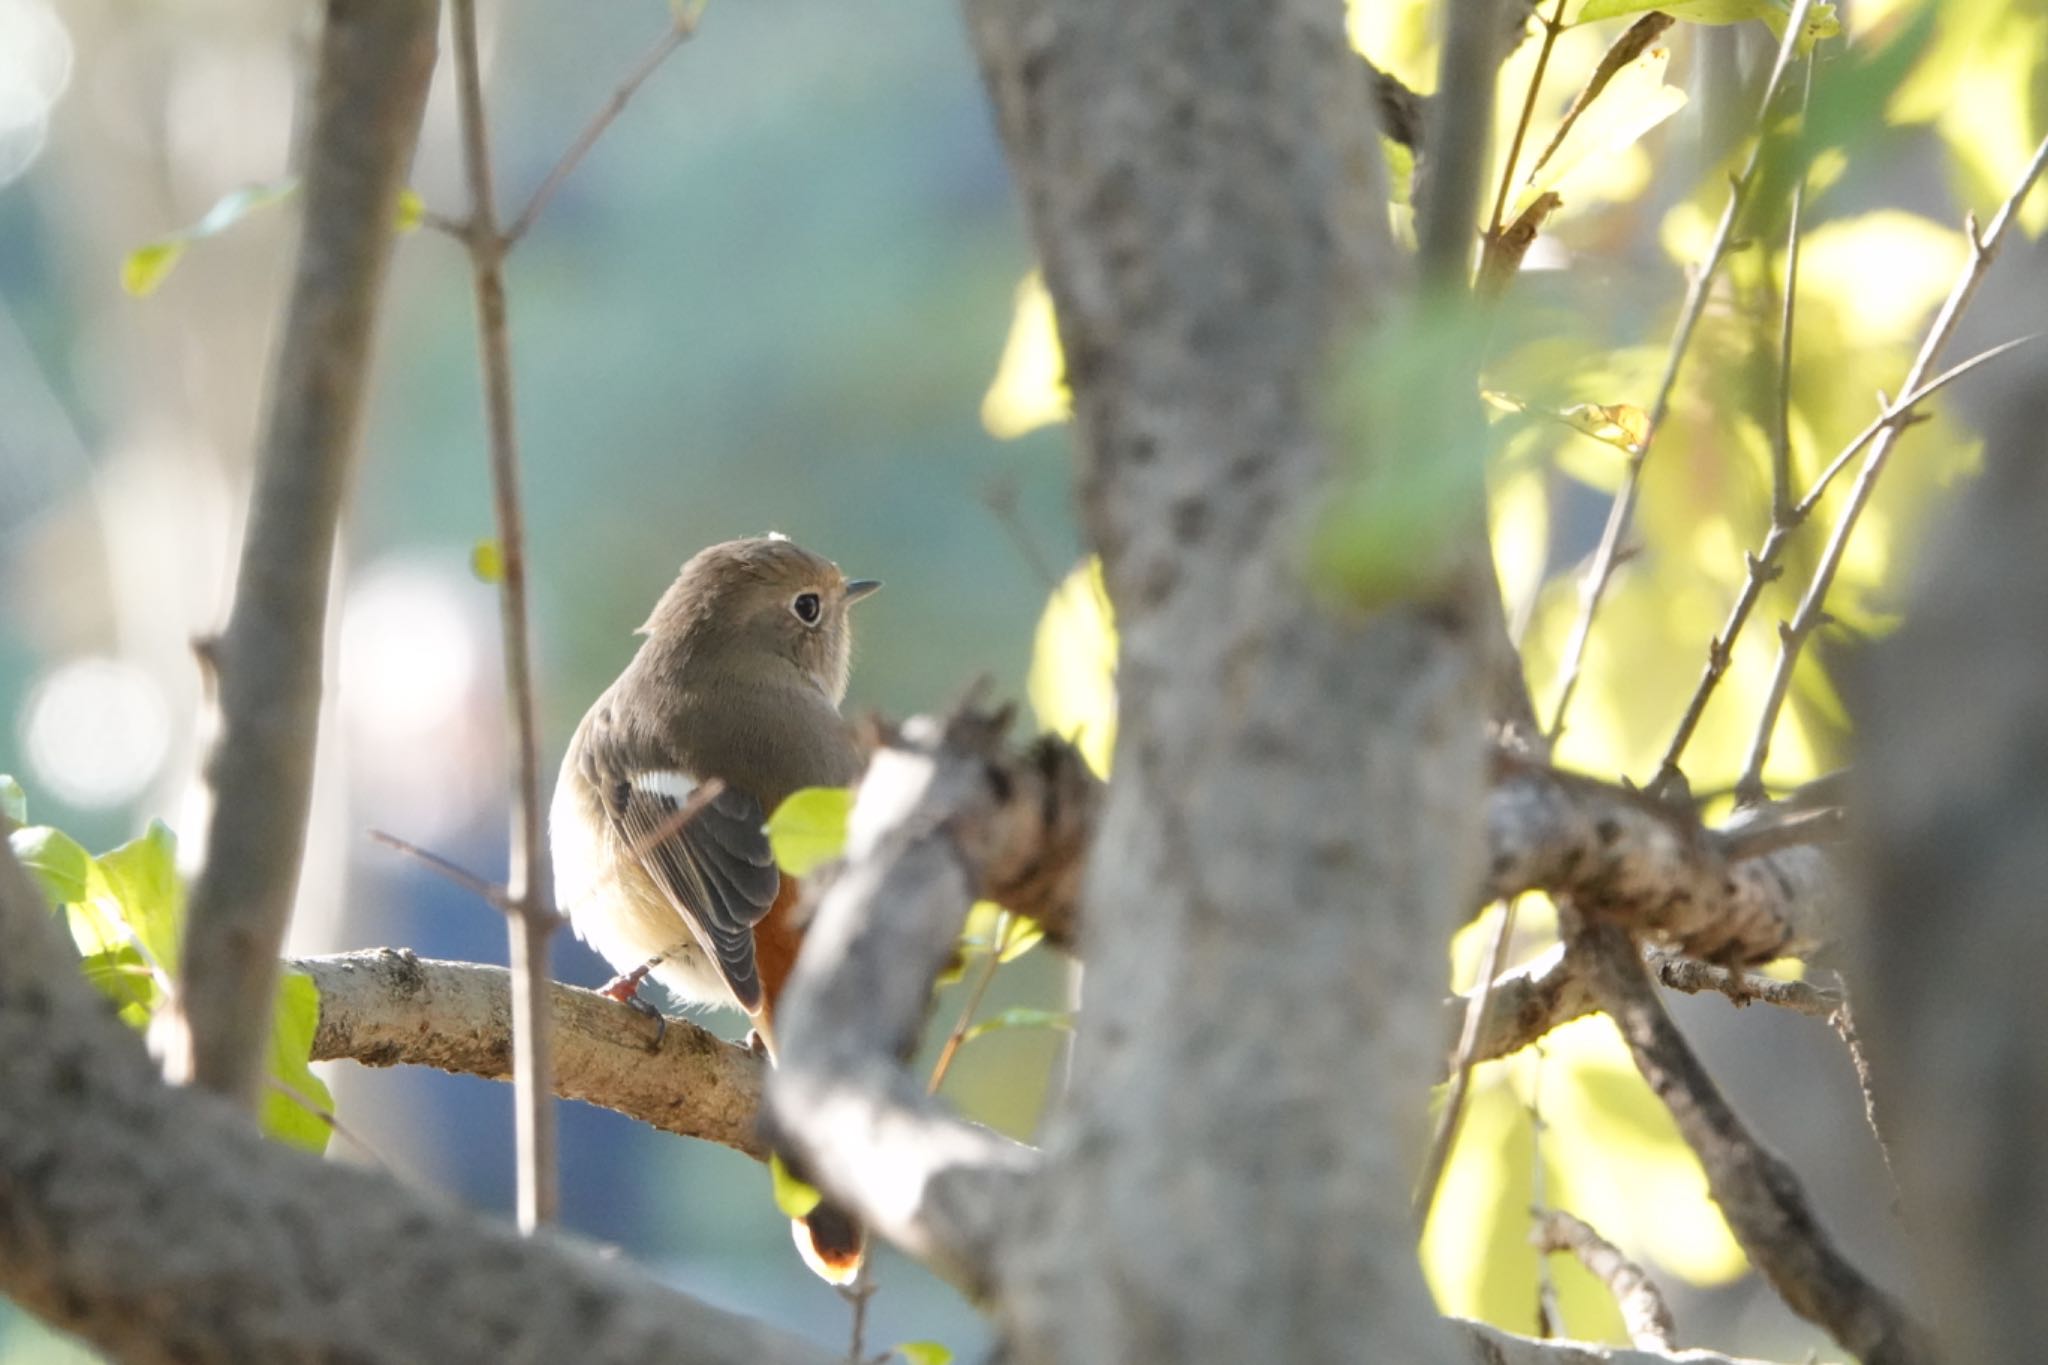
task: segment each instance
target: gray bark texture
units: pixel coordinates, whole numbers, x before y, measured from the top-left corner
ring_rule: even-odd
[[[1102,557],[1121,635],[1117,764],[1087,882],[1083,948],[1088,970],[1070,1105],[1047,1133],[1045,1178],[1035,1182],[997,1265],[1001,1319],[1017,1362],[1443,1361],[1469,1353],[1433,1311],[1414,1256],[1406,1193],[1436,1055],[1438,991],[1426,970],[1476,893],[1482,758],[1472,605],[1449,601],[1349,616],[1315,599],[1303,559],[1304,525],[1330,472],[1332,441],[1316,419],[1335,344],[1391,280],[1373,118],[1333,1],[971,0],[966,9],[1058,316],[1075,409],[1083,518]]]
[[[434,61],[438,6],[429,0],[327,0],[302,178],[303,216],[297,264],[271,383],[233,605],[226,631],[205,650],[217,676],[221,729],[205,768],[213,799],[203,866],[193,889],[182,963],[182,1017],[166,1033],[169,1070],[249,1105],[256,1101],[280,954],[298,882],[311,796],[330,577],[339,518],[358,441],[378,303],[395,232],[397,202],[415,147]]]
[[[1870,738],[1859,768],[1855,866],[1868,915],[1860,926],[1859,1008],[1920,1275],[1948,1361],[2003,1365],[2041,1360],[2048,1322],[2048,1024],[2048,658],[2048,469],[2041,438],[2048,425],[2048,376],[2037,363],[2029,375],[2009,381],[1985,416],[1985,466],[1931,551],[1903,629],[1883,649],[1862,693],[1858,728]],[[2032,284],[2004,302],[2003,327],[2039,326],[2044,262],[2038,244],[2019,279]]]
[[[17,1303],[122,1361],[180,1365],[251,1365],[255,1362],[435,1362],[737,1365],[823,1365],[837,1358],[764,1325],[686,1299],[553,1235],[521,1240],[509,1228],[372,1171],[321,1161],[261,1138],[244,1112],[216,1095],[163,1083],[136,1036],[83,981],[74,951],[9,850],[0,844],[0,1191],[0,1289]]]

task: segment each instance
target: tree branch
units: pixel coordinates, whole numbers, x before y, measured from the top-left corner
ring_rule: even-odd
[[[553,1237],[520,1238],[488,1219],[375,1172],[320,1160],[259,1137],[246,1115],[212,1095],[165,1085],[137,1037],[81,979],[57,921],[0,840],[0,1127],[0,1294],[122,1361],[148,1365],[241,1365],[250,1361],[343,1360],[370,1365],[425,1361],[495,1365],[510,1359],[633,1365],[652,1359],[702,1365],[827,1365],[838,1357],[768,1327],[693,1301]]]
[[[1463,1319],[1450,1319],[1465,1336],[1474,1353],[1475,1365],[1770,1365],[1760,1360],[1732,1357],[1705,1350],[1688,1350],[1670,1353],[1640,1349],[1629,1349],[1560,1340],[1538,1340],[1507,1333],[1488,1325]]]
[[[1659,1287],[1642,1267],[1628,1258],[1590,1226],[1566,1211],[1552,1209],[1543,1215],[1530,1237],[1541,1254],[1569,1253],[1608,1287],[1621,1313],[1632,1343],[1640,1349],[1667,1353],[1675,1349],[1675,1328],[1671,1312]]]
[[[328,0],[304,168],[300,248],[268,399],[233,607],[225,632],[201,651],[216,669],[222,727],[204,770],[214,798],[183,944],[183,979],[167,1036],[167,1071],[252,1106],[257,1098],[282,944],[296,890],[310,804],[327,604],[336,531],[359,432],[376,312],[392,243],[398,197],[415,145],[434,59],[438,7],[423,0]]]
[[[1712,1195],[1745,1253],[1794,1313],[1820,1326],[1866,1365],[1924,1365],[1934,1359],[1924,1333],[1898,1302],[1868,1279],[1842,1255],[1818,1220],[1792,1168],[1757,1142],[1726,1102],[1664,1010],[1626,931],[1611,924],[1588,924],[1567,937],[1566,957],[1619,1028],[1639,1069],[1701,1161]]]
[[[1745,965],[1803,951],[1832,940],[1840,895],[1837,875],[1824,854],[1809,846],[1787,847],[1733,862],[1714,833],[1703,828],[1687,810],[1594,780],[1505,756],[1486,808],[1490,860],[1484,898],[1496,899],[1535,889],[1570,897],[1586,917],[1621,923],[1671,949],[1708,962]]]
[[[657,1046],[655,1024],[642,1013],[592,992],[554,982],[548,996],[557,1042],[555,1094],[609,1108],[673,1134],[712,1141],[764,1160],[767,1149],[756,1124],[764,1068],[754,1055],[680,1018],[667,1018]],[[352,1060],[366,1066],[419,1065],[496,1080],[511,1080],[513,1043],[509,974],[497,966],[421,959],[405,951],[384,949],[289,960],[287,966],[311,976],[320,993],[320,1017],[312,1048],[314,1060]]]
[[[868,1224],[978,1299],[991,1292],[996,1247],[1028,1178],[1038,1167],[1037,1153],[957,1117],[904,1066],[927,1018],[932,982],[952,954],[968,906],[1011,868],[1032,862],[1052,790],[1041,766],[1009,758],[1000,747],[1008,717],[963,710],[945,723],[916,717],[881,742],[858,788],[844,864],[828,877],[782,1007],[782,1052],[770,1082],[768,1127],[794,1167]],[[1082,763],[1070,747],[1059,747],[1072,764]]]
[[[458,111],[471,204],[464,240],[472,263],[494,512],[502,566],[499,598],[508,727],[513,749],[507,900],[514,1011],[518,1215],[527,1230],[554,1219],[559,1196],[549,1014],[543,1004],[549,985],[549,939],[561,922],[552,904],[553,884],[545,825],[537,711],[527,609],[525,540],[503,264],[508,242],[497,226],[492,166],[482,91],[475,0],[451,0]]]

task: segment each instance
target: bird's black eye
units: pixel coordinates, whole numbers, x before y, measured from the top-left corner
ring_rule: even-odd
[[[796,596],[793,600],[791,608],[800,621],[807,625],[815,625],[821,617],[821,600],[816,592],[805,592]]]

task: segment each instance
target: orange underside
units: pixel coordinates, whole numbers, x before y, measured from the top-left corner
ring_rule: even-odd
[[[763,986],[766,1011],[772,1020],[776,1004],[795,962],[802,935],[794,922],[801,891],[800,879],[784,875],[777,896],[767,915],[755,926],[755,951],[757,967]]]
[[[785,875],[769,912],[755,927],[756,966],[763,984],[765,1011],[772,1023],[776,1006],[795,962],[802,935],[795,922],[802,887],[799,879]],[[828,1282],[840,1286],[851,1281],[863,1258],[865,1239],[857,1224],[830,1205],[823,1205],[807,1218],[795,1223],[795,1241],[810,1269]]]

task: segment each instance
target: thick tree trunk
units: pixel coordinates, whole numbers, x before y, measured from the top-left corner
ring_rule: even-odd
[[[2040,1292],[2048,1256],[2048,991],[2048,913],[2048,573],[2048,473],[2040,434],[2048,424],[2048,376],[2039,368],[2008,383],[1988,423],[1984,475],[1956,510],[1902,631],[1882,652],[1861,719],[1871,741],[1859,771],[1862,837],[1852,860],[1865,890],[1858,1011],[1872,1046],[1880,1121],[1889,1137],[1926,1293],[1949,1361],[1988,1365],[2039,1361],[2048,1335],[2048,1302]],[[2005,308],[2009,330],[2035,325],[2043,299],[2039,288]]]
[[[1334,344],[1392,284],[1373,120],[1335,1],[969,0],[969,16],[1061,323],[1081,450],[1083,516],[1102,557],[1121,632],[1117,764],[1087,888],[1086,993],[1071,1106],[1048,1137],[1048,1168],[1001,1269],[1002,1310],[1019,1361],[1439,1361],[1459,1354],[1421,1284],[1408,1208],[1414,1137],[1437,1056],[1438,963],[1455,916],[1471,905],[1482,765],[1470,612],[1451,602],[1348,617],[1319,598],[1305,568],[1304,527],[1328,472],[1331,441],[1316,421]]]

